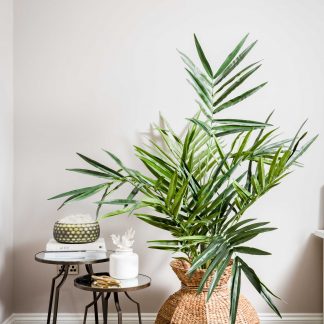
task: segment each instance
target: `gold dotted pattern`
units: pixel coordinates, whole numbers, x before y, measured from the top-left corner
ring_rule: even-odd
[[[73,244],[82,243],[90,243],[95,241],[99,238],[100,234],[100,228],[98,222],[89,223],[81,224],[65,224],[56,222],[54,226],[53,234],[56,241],[63,243]]]

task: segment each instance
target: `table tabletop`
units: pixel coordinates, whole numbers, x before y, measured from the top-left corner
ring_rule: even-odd
[[[92,264],[105,262],[109,261],[109,256],[108,252],[86,251],[54,251],[56,252],[48,251],[40,251],[35,256],[35,260],[42,263],[53,264],[65,265],[84,264]]]
[[[125,292],[138,290],[143,289],[151,285],[151,278],[143,274],[139,274],[138,277],[131,279],[123,279],[119,280],[120,282],[120,286],[114,286],[107,288],[92,287],[92,282],[90,273],[89,275],[80,276],[74,280],[74,286],[81,289],[94,292]],[[109,275],[106,271],[101,273],[95,273],[96,276]]]

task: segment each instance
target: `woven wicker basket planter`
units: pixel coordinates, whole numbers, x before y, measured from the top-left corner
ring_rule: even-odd
[[[99,223],[96,221],[90,223],[76,224],[68,224],[56,222],[54,225],[53,234],[55,240],[61,243],[71,244],[84,243],[90,243],[95,241],[99,238],[100,234],[100,230]]]
[[[198,295],[196,291],[198,285],[204,273],[204,270],[198,270],[190,279],[186,274],[190,264],[183,261],[177,260],[171,261],[171,267],[181,281],[182,285],[181,289],[169,297],[163,305],[158,313],[155,324],[229,324],[230,295],[229,297],[228,282],[231,275],[231,266],[227,268],[218,286],[207,304],[206,299],[208,287],[208,281],[203,292]],[[241,295],[239,301],[236,324],[259,324],[260,322],[255,310],[246,298]]]

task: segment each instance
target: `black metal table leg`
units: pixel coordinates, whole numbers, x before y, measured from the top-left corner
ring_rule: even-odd
[[[35,261],[47,264],[58,265],[62,267],[57,275],[55,275],[52,279],[50,290],[49,299],[48,310],[46,324],[56,324],[57,321],[60,291],[67,278],[69,269],[71,265],[85,265],[88,270],[89,274],[93,274],[92,265],[93,264],[101,263],[109,261],[109,257],[106,253],[102,255],[89,254],[82,251],[82,257],[74,257],[72,253],[67,259],[67,255],[62,254],[61,256],[57,253],[49,253],[53,251],[42,251],[35,254]],[[98,310],[96,307],[96,323],[99,323],[98,314]],[[95,304],[99,298],[94,298]],[[100,291],[95,294],[102,293],[104,292]],[[92,295],[95,297],[97,295]]]
[[[98,310],[97,301],[97,296],[96,292],[93,292],[93,298],[94,304],[93,302],[94,310],[95,320],[95,324],[99,324]],[[88,273],[88,274],[92,275],[93,273],[93,269],[91,264],[86,264],[85,266]]]
[[[55,299],[54,303],[53,320],[53,324],[56,324],[57,320],[58,305],[60,289],[61,287],[64,283],[67,277],[69,268],[69,265],[64,265],[63,268],[63,273],[64,271],[63,277],[61,281],[57,286],[55,290]]]
[[[122,324],[122,311],[120,306],[119,301],[118,293],[116,292],[114,292],[114,299],[116,308],[118,315],[118,324]]]
[[[141,316],[140,303],[139,303],[132,298],[126,291],[125,293],[126,297],[130,300],[137,305],[138,316],[139,320],[139,324],[142,324]]]
[[[102,296],[102,302],[103,318],[104,324],[107,324],[108,322],[108,301],[111,294],[112,293],[108,292],[107,293],[105,297],[103,293]]]
[[[86,324],[88,309],[95,304],[104,293],[99,293],[96,297],[96,299],[94,300],[85,307],[84,318],[83,324]]]
[[[64,270],[64,269],[63,265],[58,274],[58,275],[53,278],[52,281],[50,295],[48,311],[47,322],[47,324],[50,324],[51,318],[51,314],[53,301],[54,291],[56,279],[58,279],[62,274]]]
[[[95,323],[98,324],[99,322],[98,314],[98,310],[97,301],[96,294],[97,293],[93,292],[94,306],[94,307]]]

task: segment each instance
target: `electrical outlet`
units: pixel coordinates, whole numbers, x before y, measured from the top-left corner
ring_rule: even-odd
[[[79,265],[69,265],[68,275],[75,275],[79,274]],[[63,266],[61,265],[57,265],[57,272],[58,274],[61,270]]]

